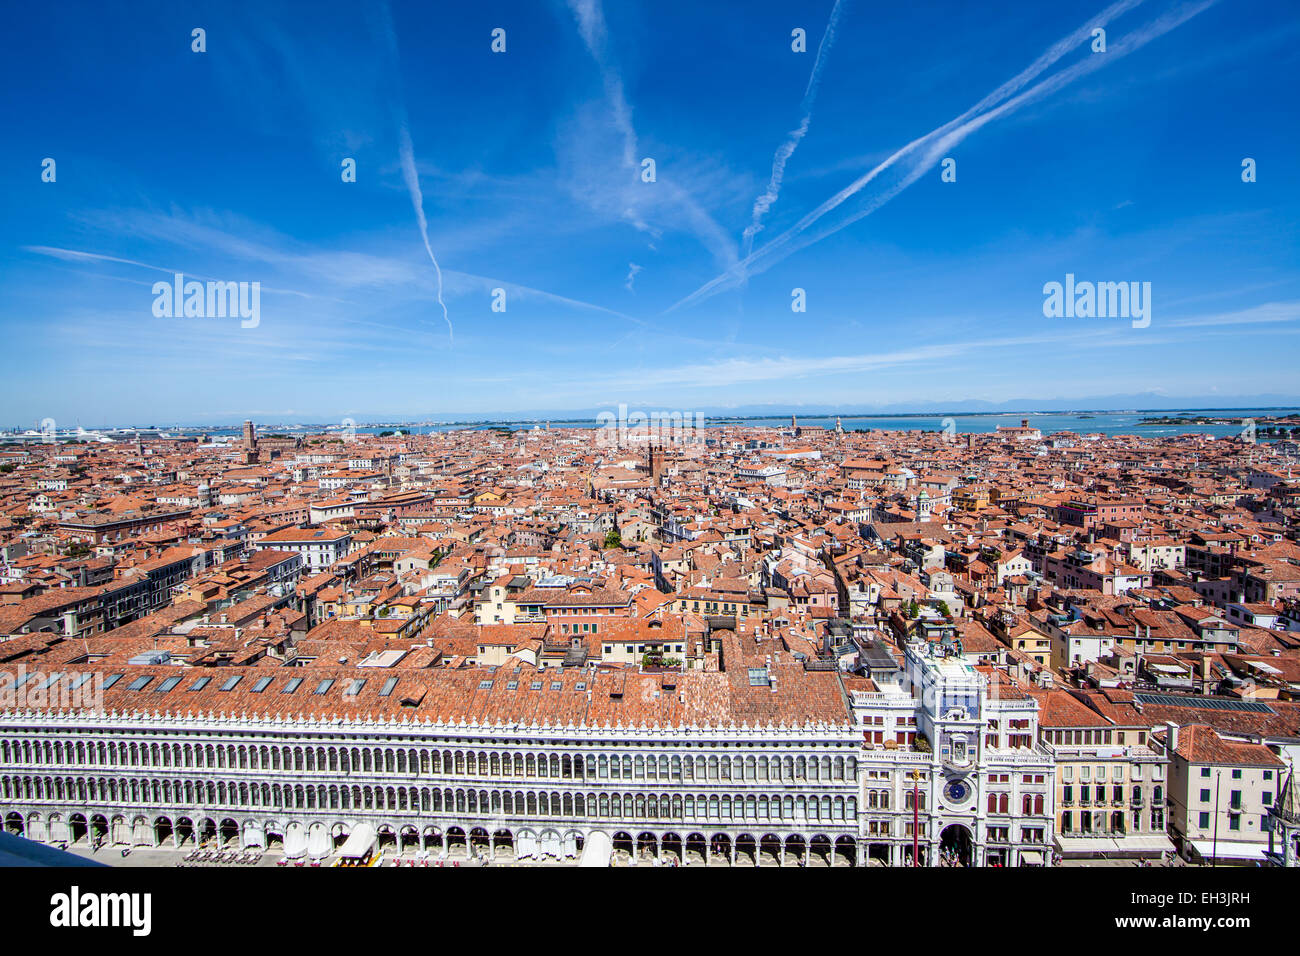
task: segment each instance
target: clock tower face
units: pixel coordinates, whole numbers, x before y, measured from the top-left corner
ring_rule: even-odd
[[[971,793],[970,785],[961,779],[953,779],[945,786],[944,793],[947,799],[954,804],[960,804],[966,801]]]

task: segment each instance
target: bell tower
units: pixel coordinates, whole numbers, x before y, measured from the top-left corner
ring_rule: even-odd
[[[251,420],[246,420],[243,424],[243,453],[245,464],[255,464],[258,460],[258,450],[255,426]]]

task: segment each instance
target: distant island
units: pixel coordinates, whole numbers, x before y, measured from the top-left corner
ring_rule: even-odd
[[[1152,425],[1166,426],[1171,425],[1217,425],[1228,426],[1238,424],[1245,419],[1202,416],[1166,416],[1142,418],[1137,424],[1141,426]]]
[[[1243,425],[1248,421],[1253,421],[1257,431],[1267,434],[1295,434],[1300,428],[1300,413],[1289,413],[1283,416],[1273,416],[1254,419],[1233,417],[1188,415],[1148,417],[1140,420],[1137,426],[1230,426]]]

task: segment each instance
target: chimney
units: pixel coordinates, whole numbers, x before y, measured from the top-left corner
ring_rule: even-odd
[[[1168,742],[1168,749],[1171,753],[1177,750],[1179,739],[1179,725],[1171,721],[1167,724],[1168,730],[1167,738]]]

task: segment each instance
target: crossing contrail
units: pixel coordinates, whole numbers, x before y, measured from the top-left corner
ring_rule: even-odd
[[[1011,114],[1027,104],[1041,98],[1168,33],[1218,1],[1209,0],[1178,6],[1145,26],[1110,44],[1106,53],[1092,55],[1029,86],[1033,80],[1065,54],[1090,38],[1092,31],[1140,4],[1143,0],[1120,0],[1053,45],[1029,66],[959,116],[917,138],[801,218],[799,222],[738,263],[665,310],[669,312],[699,302],[745,281],[748,276],[764,271],[791,254],[838,231],[875,211],[935,166],[947,151],[989,122]],[[896,166],[899,179],[882,181],[849,215],[826,223],[819,222]]]
[[[621,162],[626,170],[635,171],[638,167],[638,137],[632,117],[633,111],[626,97],[624,84],[615,59],[608,48],[608,32],[600,0],[568,0],[568,7],[574,18],[582,39],[599,70],[613,125],[622,140]],[[738,260],[738,252],[730,237],[697,200],[682,186],[668,179],[660,178],[658,187],[670,204],[680,210],[686,226],[726,269],[734,268]],[[654,232],[641,213],[644,191],[626,195],[631,201],[623,217],[641,232]]]

